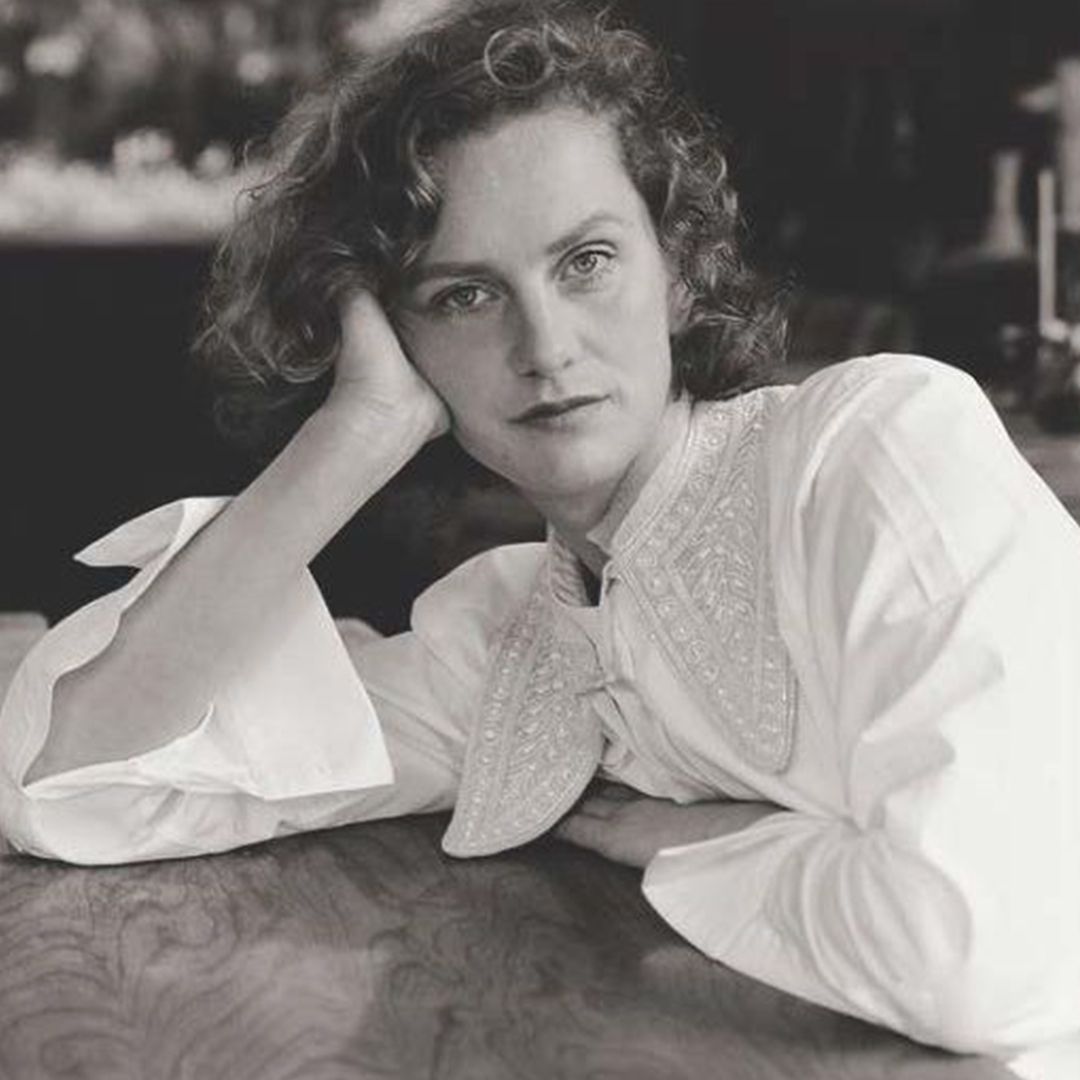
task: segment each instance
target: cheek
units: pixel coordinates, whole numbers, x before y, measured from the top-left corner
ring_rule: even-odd
[[[399,336],[405,352],[413,366],[428,383],[442,396],[452,391],[455,375],[460,371],[462,360],[458,339],[454,332],[422,319],[405,318],[398,327]]]
[[[615,348],[608,353],[619,366],[640,403],[648,402],[651,409],[670,397],[672,371],[667,275],[649,273],[636,277],[623,292],[617,315],[608,322],[613,331],[610,340]]]
[[[485,404],[492,393],[493,383],[487,358],[488,343],[464,327],[456,325],[428,325],[409,325],[401,327],[401,340],[410,361],[450,410],[456,427],[469,427],[486,412]]]
[[[612,302],[619,308],[618,314],[625,337],[640,337],[644,332],[649,341],[668,337],[670,277],[659,256],[651,253],[641,256],[639,260],[623,278]]]
[[[669,353],[669,314],[666,281],[650,274],[630,276],[622,283],[620,288],[604,300],[602,307],[602,332],[606,342],[606,353],[611,356],[624,358],[636,367],[648,360],[661,359]]]

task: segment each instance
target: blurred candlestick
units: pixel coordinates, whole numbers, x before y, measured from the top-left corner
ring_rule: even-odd
[[[1080,345],[1080,58],[1070,57],[1059,62],[1056,69],[1057,99],[1059,124],[1057,139],[1057,184],[1043,172],[1039,179],[1039,203],[1040,337],[1031,405],[1036,419],[1045,429],[1060,433],[1080,432],[1080,385],[1077,380]],[[1048,243],[1050,233],[1054,234],[1055,244]],[[1056,229],[1052,222],[1058,209]]]
[[[1070,231],[1080,232],[1080,57],[1068,57],[1059,61],[1056,67],[1057,97],[1059,120],[1058,151],[1058,168],[1061,181],[1061,209],[1063,226]]]
[[[1022,258],[1030,254],[1019,208],[1019,192],[1023,163],[1022,151],[1012,146],[994,151],[991,160],[991,205],[980,246],[983,256],[996,259],[1006,258]]]
[[[1046,333],[1056,316],[1056,185],[1053,170],[1045,169],[1040,171],[1038,178],[1038,319],[1041,332]]]
[[[1059,126],[1057,143],[1060,219],[1057,256],[1057,313],[1070,324],[1080,323],[1080,57],[1069,57],[1059,61],[1056,70],[1058,93]]]

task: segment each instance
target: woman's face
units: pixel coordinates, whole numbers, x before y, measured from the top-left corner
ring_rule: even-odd
[[[518,116],[450,144],[438,159],[444,200],[434,237],[408,281],[395,318],[409,357],[450,409],[456,438],[471,455],[512,482],[546,514],[588,527],[600,516],[623,477],[644,481],[662,454],[673,427],[669,333],[672,282],[647,209],[622,163],[611,121],[568,106]]]

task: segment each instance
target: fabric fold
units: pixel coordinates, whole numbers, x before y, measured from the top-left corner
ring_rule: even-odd
[[[158,748],[128,759],[85,766],[38,780],[25,789],[36,800],[63,800],[106,785],[159,786],[205,794],[241,793],[269,800],[381,786],[392,782],[393,772],[375,712],[313,581],[306,570],[280,602],[274,620],[189,731]],[[0,727],[8,791],[20,789],[25,774],[47,737],[53,685],[66,672],[81,667],[105,650],[116,635],[124,612],[142,595],[172,558],[229,503],[226,497],[175,501],[132,520],[84,549],[77,557],[90,566],[131,565],[140,569],[130,583],[65,619],[48,635],[48,645],[32,650],[13,680]],[[308,716],[306,725],[290,721],[294,716]]]

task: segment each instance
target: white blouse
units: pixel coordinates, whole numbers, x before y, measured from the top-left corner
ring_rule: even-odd
[[[108,648],[124,610],[223,502],[189,499],[135,519],[81,554],[85,562],[141,566],[129,585],[70,616],[41,641],[16,675],[0,718],[0,825],[18,849],[86,864],[195,855],[306,829],[383,816],[455,808],[443,847],[457,855],[490,853],[531,839],[558,821],[596,773],[678,802],[725,797],[769,800],[787,808],[736,834],[661,852],[645,871],[644,893],[663,918],[707,954],[777,987],[936,1045],[1006,1057],[1021,1076],[1080,1077],[1080,585],[1080,530],[1015,449],[976,383],[959,371],[918,357],[885,356],[834,365],[796,387],[769,388],[685,410],[685,433],[631,506],[616,505],[592,536],[609,555],[598,605],[589,606],[577,562],[560,540],[498,548],[464,564],[417,599],[410,632],[385,639],[329,616],[310,577],[283,604],[275,634],[241,665],[190,733],[141,756],[22,782],[47,733],[54,680]]]

